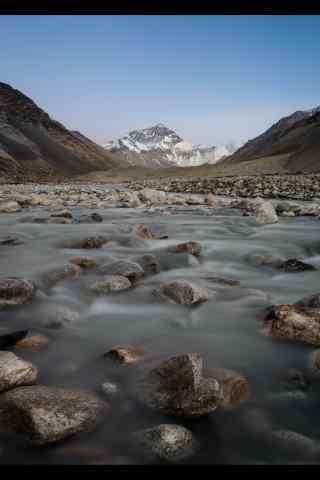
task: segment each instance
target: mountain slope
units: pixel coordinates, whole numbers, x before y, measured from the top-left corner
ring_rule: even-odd
[[[29,98],[19,91],[4,83],[0,83],[0,177],[22,180],[42,178],[54,175],[66,176],[85,173],[95,170],[105,170],[116,166],[118,160],[93,142],[77,133],[72,132],[58,122],[52,119]]]
[[[195,145],[185,141],[172,130],[160,123],[155,126],[140,130],[131,131],[128,135],[117,140],[108,142],[104,147],[109,151],[115,153],[121,153],[131,165],[150,167],[154,168],[178,166],[185,167],[201,165],[206,163],[210,164],[214,164],[223,156],[227,156],[235,150],[230,147],[222,147]]]
[[[233,154],[222,161],[220,165],[225,166],[250,161],[256,161],[263,158],[274,158],[277,156],[287,155],[285,169],[290,172],[295,172],[299,171],[308,172],[320,170],[320,107],[310,111],[298,111],[289,116],[282,118],[275,124],[265,132],[254,139],[249,141]]]

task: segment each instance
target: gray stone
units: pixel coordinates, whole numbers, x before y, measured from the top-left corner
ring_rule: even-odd
[[[196,304],[201,303],[209,299],[209,293],[205,289],[198,286],[188,281],[177,280],[173,280],[161,284],[159,292],[161,296],[168,299],[173,302],[178,304],[187,305],[192,305]]]
[[[106,275],[103,279],[98,281],[91,287],[91,291],[97,294],[105,294],[122,291],[129,289],[132,285],[129,279],[123,276],[119,275]]]
[[[19,386],[26,385],[31,385],[35,383],[37,378],[38,372],[37,368],[29,362],[23,360],[18,357],[13,353],[8,351],[0,351],[0,393],[5,391]]]
[[[261,225],[270,224],[278,222],[278,217],[275,210],[273,206],[270,202],[263,202],[257,207],[256,212],[256,222]]]
[[[115,260],[117,261],[108,262],[99,267],[99,272],[109,275],[118,275],[126,277],[131,281],[135,281],[144,276],[144,272],[142,268],[139,264],[128,260]]]
[[[12,277],[10,278],[0,279],[0,309],[12,307],[25,304],[31,302],[34,297],[36,291],[36,287],[34,283],[28,280],[22,278]]]

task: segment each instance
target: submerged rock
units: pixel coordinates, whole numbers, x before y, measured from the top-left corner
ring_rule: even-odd
[[[34,283],[30,281],[23,278],[13,277],[9,278],[0,279],[0,309],[6,308],[13,307],[31,302],[34,297],[36,291],[36,287]]]
[[[54,329],[60,328],[63,326],[67,326],[79,320],[79,314],[75,311],[66,306],[60,305],[56,305],[52,306],[50,305],[43,309],[42,314],[40,311],[40,315],[42,318],[41,325],[47,328]]]
[[[72,213],[68,210],[64,209],[66,210],[63,210],[57,211],[51,214],[51,217],[60,217],[65,218],[72,219],[73,217]]]
[[[314,266],[296,259],[288,259],[288,260],[284,262],[277,266],[278,269],[283,271],[287,273],[293,273],[305,271],[315,271],[316,269]]]
[[[103,419],[107,411],[108,405],[90,393],[75,390],[42,386],[34,386],[32,387],[23,387],[15,389],[2,395],[0,399],[1,413],[8,428],[21,435],[29,442],[36,445],[44,445],[59,441],[83,431],[88,431],[96,427]]]
[[[15,344],[15,348],[25,350],[37,351],[47,346],[49,342],[49,338],[47,336],[40,334],[35,334],[20,340]]]
[[[242,403],[246,401],[250,398],[250,386],[248,381],[245,377],[234,371],[222,368],[212,368],[204,370],[204,376],[212,377],[216,379],[219,383],[222,388],[222,395],[220,403],[220,406],[227,408],[235,407]]]
[[[320,346],[320,310],[297,307],[295,305],[284,304],[272,306],[270,311],[266,317],[265,321],[269,329],[269,334],[275,337],[299,341],[313,345]]]
[[[69,260],[70,264],[71,263],[85,269],[90,268],[95,268],[98,266],[97,262],[93,259],[92,259],[85,257],[74,257]]]
[[[297,432],[289,430],[278,430],[273,432],[270,439],[273,443],[293,454],[298,455],[313,454],[320,451],[318,446],[315,441],[308,437]]]
[[[150,239],[154,239],[155,237],[150,228],[147,226],[143,224],[138,224],[140,225],[135,226],[133,230],[133,231],[135,234],[136,235],[143,239],[149,240]]]
[[[14,353],[5,351],[0,351],[0,393],[5,391],[19,386],[26,385],[30,385],[34,384],[37,378],[38,372],[37,368],[32,364],[17,357]]]
[[[198,286],[188,281],[177,280],[173,280],[161,284],[159,292],[161,296],[170,300],[177,304],[188,305],[192,305],[201,303],[209,299],[209,294],[205,289]]]
[[[303,298],[294,304],[295,307],[314,308],[319,308],[320,310],[320,293],[318,294],[316,294],[309,296]]]
[[[91,249],[100,248],[109,241],[108,240],[108,239],[103,236],[97,236],[93,237],[88,237],[80,239],[69,240],[64,242],[61,246],[64,248],[71,249]]]
[[[77,265],[69,263],[65,265],[57,267],[49,271],[45,272],[40,275],[40,280],[45,287],[51,287],[55,285],[59,282],[63,281],[67,279],[76,278],[81,274],[81,268]]]
[[[105,383],[101,384],[101,389],[104,394],[109,398],[115,397],[116,396],[119,394],[119,388],[117,384],[112,382],[103,382]]]
[[[145,254],[133,258],[132,261],[139,264],[142,268],[145,274],[155,274],[160,272],[160,263],[158,259],[155,255],[149,254]]]
[[[23,241],[16,237],[7,237],[5,238],[0,240],[0,244],[3,245],[20,245],[24,243]]]
[[[270,202],[262,201],[257,207],[255,212],[256,216],[256,222],[261,225],[270,224],[278,222],[278,217],[275,210],[273,206]]]
[[[283,258],[275,256],[276,255],[266,254],[253,254],[249,256],[249,262],[255,265],[260,266],[264,266],[264,265],[268,266],[277,267],[282,263],[283,263]]]
[[[18,342],[27,336],[28,332],[28,330],[20,330],[22,331],[17,331],[9,333],[4,335],[0,335],[0,350],[6,349],[15,346],[17,342]]]
[[[144,350],[140,347],[129,345],[116,345],[110,350],[104,354],[104,357],[108,357],[112,359],[117,361],[122,364],[130,364],[135,363],[142,358],[144,354]]]
[[[151,408],[171,416],[182,417],[196,417],[208,414],[216,409],[220,402],[222,393],[219,383],[215,378],[211,377],[204,378],[202,375],[202,359],[197,353],[191,353],[171,358],[150,371],[138,384],[138,395],[141,401]]]
[[[103,217],[98,213],[95,212],[91,214],[85,214],[81,215],[77,220],[76,218],[76,223],[100,223],[103,221]]]
[[[132,285],[129,279],[123,276],[119,275],[106,275],[103,279],[98,281],[91,287],[91,291],[97,294],[105,294],[122,291],[129,289]]]
[[[157,426],[139,431],[135,433],[134,438],[138,445],[146,454],[171,462],[181,461],[191,457],[195,454],[198,448],[198,444],[191,431],[180,425],[168,424],[162,424]]]
[[[126,277],[131,281],[135,281],[144,276],[144,272],[140,265],[134,262],[127,260],[116,260],[114,261],[108,262],[99,267],[99,272],[109,275],[118,275]]]
[[[171,246],[168,247],[168,251],[174,253],[180,253],[185,252],[191,254],[195,256],[199,256],[201,253],[202,248],[200,243],[195,241],[191,241],[183,243],[177,245]]]

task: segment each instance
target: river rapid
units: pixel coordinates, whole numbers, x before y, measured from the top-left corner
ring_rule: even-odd
[[[201,206],[173,206],[155,209],[113,208],[95,209],[104,218],[100,224],[50,224],[20,223],[26,212],[0,215],[0,237],[15,237],[21,239],[21,245],[0,245],[1,277],[23,277],[37,281],[41,273],[68,262],[71,257],[87,256],[101,263],[109,259],[129,259],[143,253],[151,253],[159,258],[161,272],[143,278],[130,290],[97,297],[90,294],[89,288],[101,275],[86,270],[76,279],[67,279],[44,291],[31,304],[8,311],[0,311],[0,334],[25,329],[48,336],[50,341],[47,347],[38,351],[21,351],[16,354],[35,364],[39,370],[37,384],[84,389],[106,398],[100,384],[108,381],[116,383],[121,391],[117,397],[109,399],[110,409],[106,420],[93,432],[80,434],[48,447],[28,447],[19,439],[0,430],[0,463],[35,464],[119,464],[162,463],[156,459],[151,461],[136,451],[131,436],[134,431],[164,423],[180,423],[193,432],[200,445],[198,452],[183,463],[202,464],[253,464],[320,463],[320,434],[317,420],[320,400],[320,379],[311,377],[304,390],[286,381],[288,370],[298,370],[308,378],[312,346],[276,339],[265,334],[263,322],[266,308],[273,304],[291,303],[319,291],[320,269],[319,217],[280,217],[278,223],[259,226],[254,217],[242,216],[241,210],[225,208],[214,210]],[[250,385],[251,395],[248,401],[230,411],[219,409],[197,420],[188,421],[171,418],[151,410],[137,401],[133,392],[138,370],[170,357],[196,351],[203,359],[205,367],[221,367],[237,371],[247,379]],[[186,279],[205,284],[212,294],[208,301],[195,307],[160,302],[152,293],[161,283],[171,279]],[[284,273],[272,267],[254,264],[249,258],[254,254],[271,254],[284,259],[299,258],[315,266],[318,270],[295,273]],[[121,365],[102,356],[116,344],[142,345],[145,353],[138,367]],[[43,327],[43,310],[52,306],[68,306],[80,315],[77,321],[57,329]],[[319,447],[310,450],[307,445],[298,448],[270,441],[272,431],[290,430],[309,438]],[[101,248],[86,250],[62,248],[61,243],[69,239],[89,236],[104,235],[111,241]],[[199,258],[185,253],[168,253],[168,246],[191,240],[201,242],[202,252]],[[134,237],[131,231],[136,224],[144,224],[163,239],[145,240]],[[239,287],[216,283],[211,277],[240,281]],[[45,215],[45,208],[35,207],[28,211],[28,215]],[[74,216],[93,211],[75,207],[71,209]]]

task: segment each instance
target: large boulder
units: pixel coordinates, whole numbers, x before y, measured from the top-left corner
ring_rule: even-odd
[[[172,281],[168,281],[162,284],[161,285],[159,291],[153,292],[157,295],[174,303],[185,305],[193,305],[201,303],[209,299],[209,294],[204,288],[200,287],[193,283],[188,281],[178,280],[174,280]]]
[[[157,426],[139,431],[135,433],[134,438],[135,441],[145,454],[150,455],[150,460],[157,458],[171,462],[181,461],[191,457],[195,454],[198,448],[198,444],[191,431],[180,425],[170,424],[162,424]]]
[[[103,279],[98,281],[91,287],[91,291],[99,295],[108,294],[113,292],[117,292],[122,291],[129,289],[132,285],[129,279],[123,276],[119,275],[106,275]]]
[[[165,192],[148,188],[145,188],[139,192],[138,195],[139,199],[143,202],[153,204],[162,204],[167,203],[167,196]]]
[[[133,262],[129,260],[116,260],[114,261],[108,262],[100,266],[99,269],[100,272],[109,275],[118,275],[126,277],[131,281],[135,281],[144,276],[144,272],[141,266],[137,263]]]
[[[37,368],[32,364],[17,357],[14,353],[6,351],[0,351],[0,393],[5,391],[19,386],[26,385],[30,385],[34,384],[37,378],[38,372]]]
[[[13,277],[8,278],[0,279],[0,309],[8,308],[13,307],[31,302],[34,297],[36,291],[36,287],[34,283],[30,281],[23,278]]]
[[[107,411],[108,405],[90,393],[75,390],[42,386],[19,387],[0,396],[1,417],[9,429],[21,435],[29,442],[36,445],[44,445],[53,443],[64,439],[80,432],[92,430],[102,421]]]
[[[261,225],[268,224],[270,224],[278,222],[278,217],[276,212],[273,206],[270,202],[264,201],[258,205],[255,212],[256,216],[256,222]]]
[[[21,207],[18,202],[12,200],[8,201],[0,202],[0,213],[12,213],[19,212],[21,209]]]
[[[155,368],[148,372],[138,384],[138,395],[141,401],[151,408],[167,415],[179,417],[197,417],[208,414],[216,409],[220,402],[222,392],[219,383],[215,378],[211,377],[204,378],[202,374],[203,365],[201,357],[196,353],[190,353],[184,355],[173,357],[168,360],[163,362]]]
[[[266,324],[269,330],[269,334],[275,337],[299,341],[313,345],[318,346],[320,345],[320,310],[311,308],[299,307],[298,306],[286,304],[272,306],[265,319]]]

